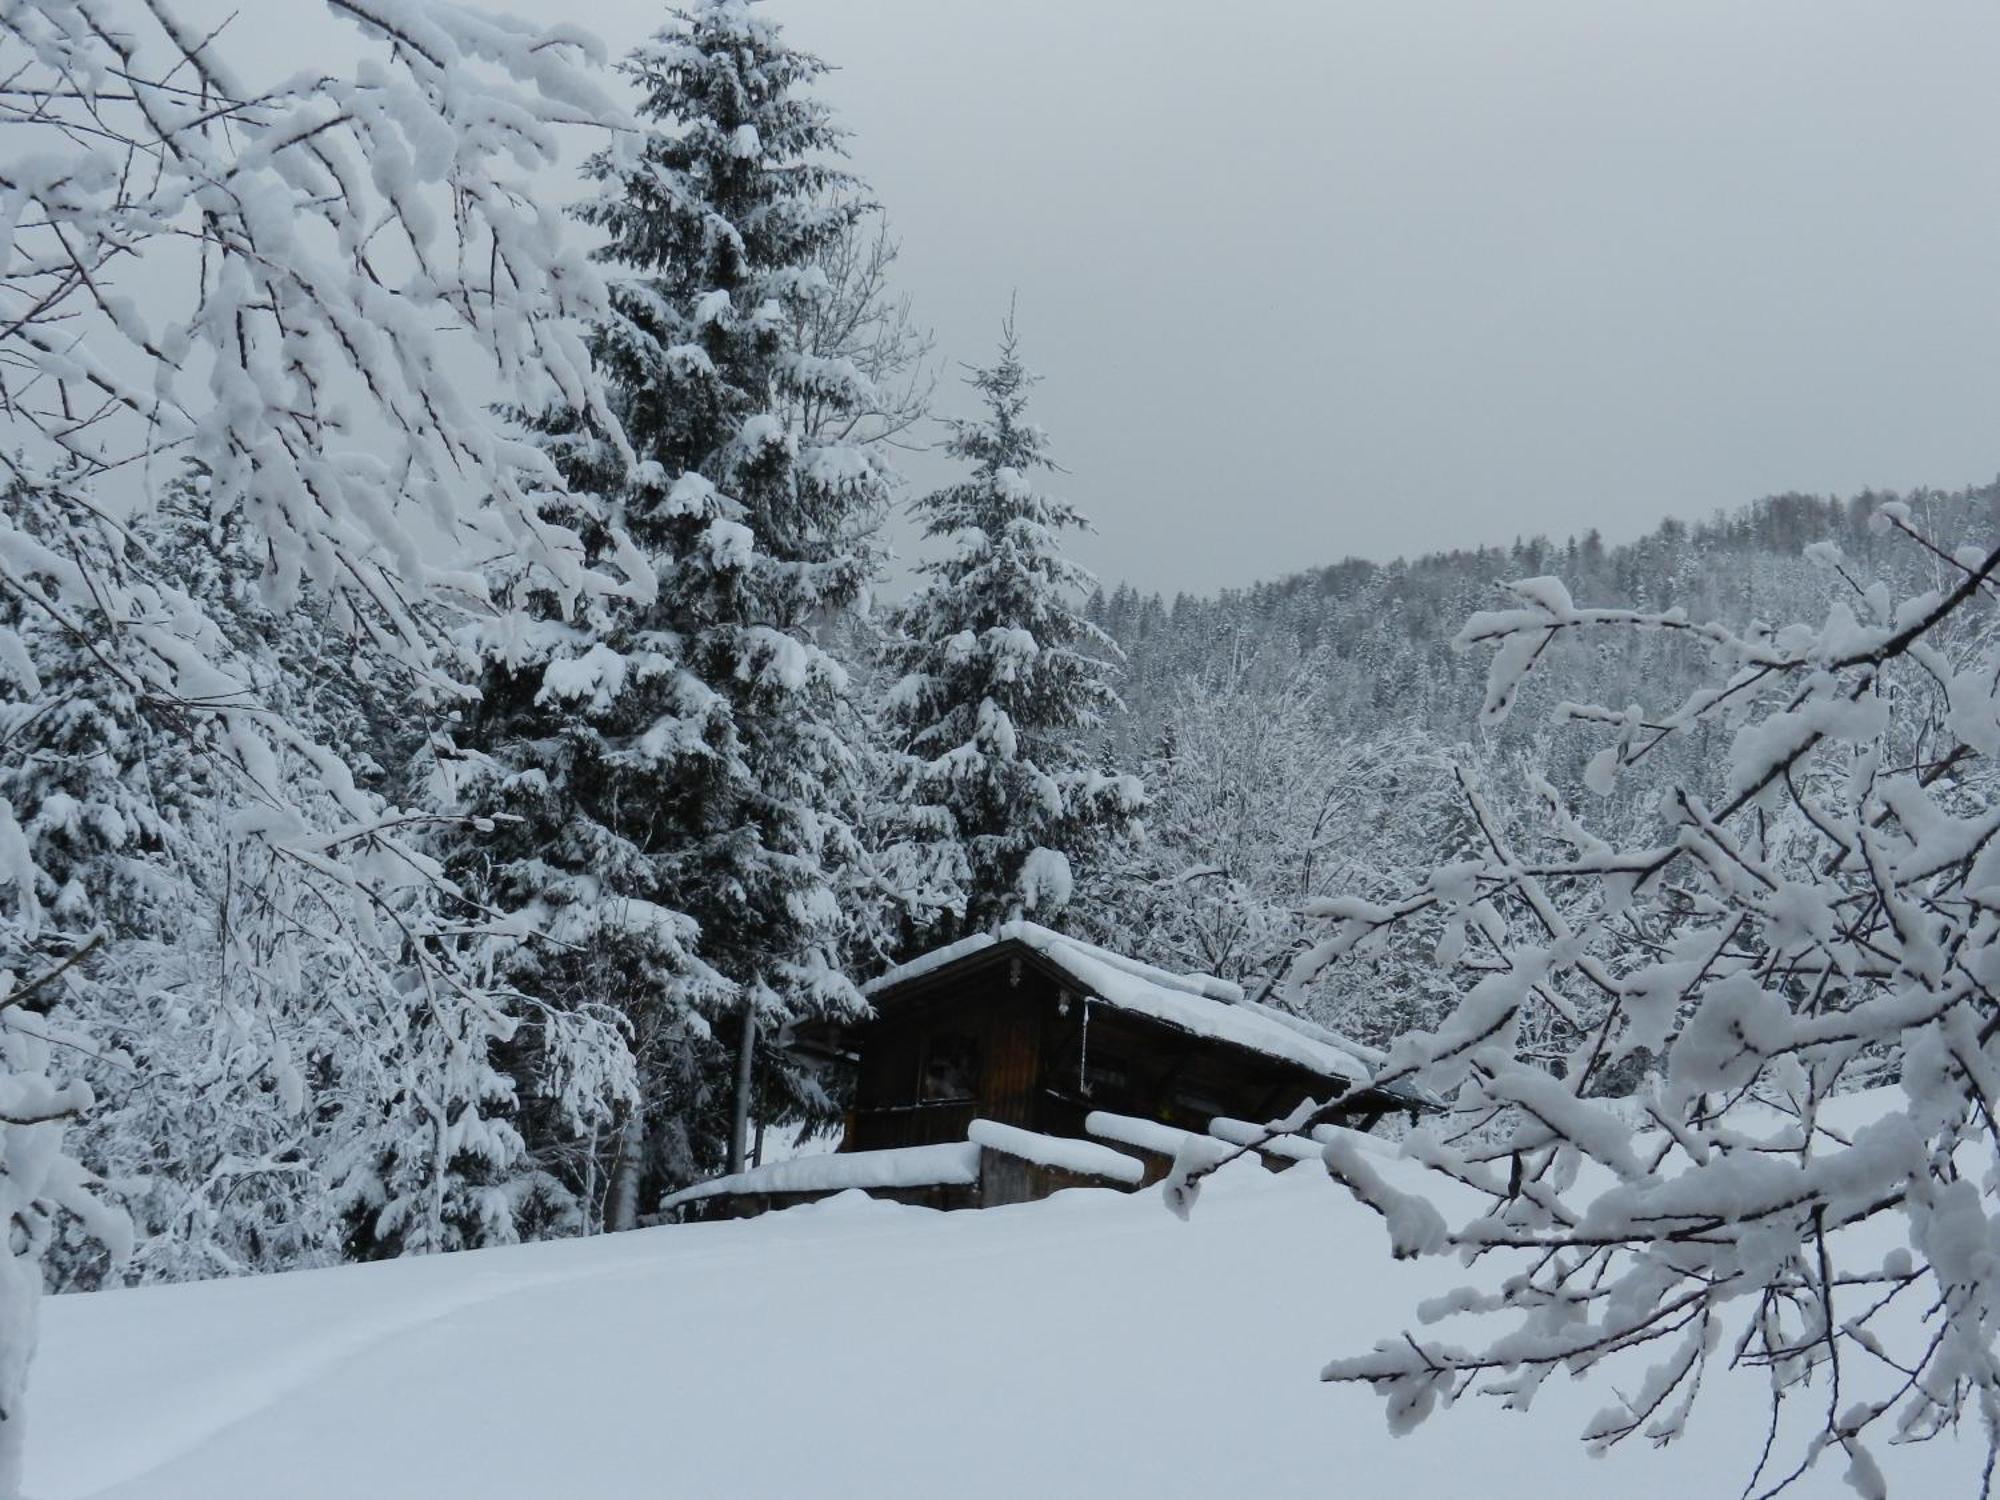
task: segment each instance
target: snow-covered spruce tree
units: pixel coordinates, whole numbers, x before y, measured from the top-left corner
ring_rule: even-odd
[[[929,416],[935,381],[932,334],[913,317],[910,299],[896,291],[892,274],[901,249],[880,210],[871,209],[820,250],[814,264],[828,284],[825,293],[800,306],[789,334],[805,352],[823,359],[851,361],[869,383],[865,401],[844,393],[834,401],[808,392],[786,406],[787,424],[801,440],[813,443],[841,442],[878,454],[915,445],[913,430]],[[858,825],[864,858],[842,870],[841,906],[851,917],[849,970],[859,973],[887,967],[906,953],[911,933],[932,931],[939,915],[961,906],[963,865],[942,809],[911,805],[907,798],[907,761],[882,719],[881,667],[885,617],[875,612],[847,616],[830,645],[853,670],[864,724],[853,743],[862,760],[866,797]],[[900,495],[906,480],[888,461],[879,462],[892,494]]]
[[[650,602],[609,604],[572,620],[547,607],[533,628],[481,641],[489,665],[482,706],[465,739],[478,753],[473,805],[519,818],[465,851],[496,900],[546,912],[548,932],[515,959],[518,982],[553,1001],[582,996],[616,1005],[632,1030],[641,1089],[608,1167],[609,1224],[627,1226],[653,1192],[742,1159],[753,1091],[760,1117],[788,1118],[824,1108],[815,1087],[760,1038],[799,1018],[855,1012],[861,1000],[841,971],[851,918],[835,894],[858,855],[859,727],[845,672],[825,642],[863,595],[873,563],[866,546],[888,482],[879,458],[847,439],[839,411],[868,411],[872,390],[850,357],[813,354],[796,341],[829,285],[816,260],[848,234],[862,210],[853,182],[833,165],[843,134],[806,89],[824,70],[745,0],[717,0],[685,12],[627,61],[648,129],[588,163],[599,191],[578,212],[608,236],[599,258],[615,268],[611,311],[592,339],[620,423],[642,465],[631,479],[597,430],[561,412],[534,425],[575,489],[602,493],[658,584]],[[786,419],[805,408],[818,419],[802,436]]]
[[[486,609],[470,559],[506,549],[529,559],[556,593],[577,597],[649,584],[586,569],[573,533],[543,515],[561,479],[542,454],[505,436],[441,374],[450,333],[527,401],[554,391],[601,413],[576,325],[603,310],[601,283],[528,192],[528,174],[555,157],[562,124],[622,119],[578,65],[593,49],[581,36],[492,20],[430,0],[337,0],[382,53],[351,78],[305,67],[274,88],[253,87],[230,65],[229,42],[169,1],[18,0],[0,7],[0,48],[14,130],[0,235],[0,457],[15,494],[0,512],[0,596],[77,647],[106,744],[158,724],[196,738],[245,795],[235,832],[295,881],[302,897],[261,913],[280,932],[328,896],[368,916],[344,937],[430,1009],[490,1003],[479,976],[479,924],[402,899],[412,879],[436,889],[435,872],[338,759],[259,706],[216,622],[129,537],[122,521],[135,482],[185,457],[213,476],[212,511],[244,518],[278,610],[307,592],[332,599],[333,625],[435,679],[444,677],[435,639],[406,606],[416,598]],[[66,907],[10,802],[0,805],[0,1433],[0,1500],[18,1494],[24,1393],[43,1257],[65,1212],[118,1239],[61,1139],[65,1121],[92,1106],[90,1089],[58,1072],[99,1049],[88,1035],[57,1049],[51,1012],[67,1008],[86,1021],[96,912]],[[20,629],[0,625],[0,668],[13,704],[84,686],[45,681]],[[276,762],[296,755],[341,821],[331,832],[301,812]],[[95,837],[113,845],[112,825],[84,807]]]
[[[142,1280],[281,1268],[349,1256],[456,1248],[517,1238],[516,1205],[539,1190],[513,1121],[519,1103],[491,1054],[533,1033],[556,1060],[570,1129],[601,1128],[625,1049],[601,1008],[554,1015],[522,994],[443,992],[393,953],[361,940],[372,914],[337,892],[314,887],[259,840],[236,832],[258,803],[238,777],[216,774],[198,721],[190,736],[146,732],[122,782],[159,807],[172,795],[171,846],[128,861],[165,893],[164,919],[137,921],[106,910],[119,938],[93,969],[87,1028],[115,1047],[87,1071],[100,1103],[78,1132],[78,1153],[108,1180],[132,1215],[138,1242],[128,1274]],[[380,826],[402,829],[406,854],[423,855],[431,830],[450,821],[424,800],[427,780],[406,774],[433,693],[407,665],[334,628],[323,595],[278,613],[264,602],[241,515],[209,512],[213,488],[199,472],[169,483],[158,507],[134,518],[130,535],[218,626],[235,673],[261,708],[347,767]],[[379,869],[380,915],[419,928],[444,926],[463,909],[423,866],[397,857]],[[272,761],[279,787],[304,823],[335,839],[352,828],[318,783],[311,758],[280,746]],[[73,684],[89,675],[79,667],[52,675]]]
[[[1606,842],[1551,797],[1552,854],[1519,855],[1482,798],[1470,800],[1486,846],[1391,901],[1331,900],[1319,907],[1334,931],[1297,969],[1302,980],[1396,928],[1430,926],[1463,994],[1446,1024],[1394,1046],[1383,1078],[1412,1078],[1451,1099],[1457,1119],[1411,1137],[1408,1151],[1473,1194],[1482,1207],[1456,1223],[1425,1198],[1393,1188],[1351,1148],[1329,1147],[1328,1169],[1386,1220],[1396,1255],[1461,1254],[1493,1272],[1422,1315],[1466,1320],[1470,1345],[1407,1335],[1327,1366],[1326,1378],[1372,1383],[1402,1430],[1469,1390],[1525,1407],[1551,1373],[1616,1378],[1616,1396],[1583,1434],[1595,1446],[1680,1437],[1712,1359],[1765,1370],[1771,1386],[1771,1436],[1747,1492],[1774,1494],[1827,1461],[1862,1495],[1884,1495],[1889,1446],[1952,1432],[1969,1406],[2000,1454],[2000,1230],[1988,1203],[2000,1154],[2000,810],[2000,644],[1992,598],[2000,546],[1937,547],[1895,503],[1880,518],[1937,564],[1937,586],[1906,598],[1854,574],[1831,543],[1810,552],[1846,588],[1820,623],[1739,631],[1668,613],[1579,607],[1553,578],[1514,584],[1517,607],[1473,616],[1460,640],[1495,647],[1486,712],[1498,718],[1555,639],[1607,632],[1682,633],[1711,651],[1716,677],[1678,704],[1649,710],[1565,704],[1566,717],[1601,726],[1609,739],[1587,774],[1594,795],[1651,769],[1655,749],[1714,723],[1734,728],[1724,789],[1712,799],[1678,784],[1661,787],[1667,837],[1645,845]],[[1553,1010],[1576,1041],[1554,1070],[1521,1056],[1520,1037]],[[1606,1100],[1606,1074],[1638,1060],[1645,1076],[1629,1100]]]
[[[1025,417],[1033,377],[1020,361],[1011,315],[995,363],[968,378],[988,408],[982,420],[953,422],[946,450],[972,469],[967,478],[923,497],[915,506],[927,536],[946,539],[949,553],[922,566],[928,582],[896,612],[884,654],[892,678],[883,713],[905,762],[909,804],[937,815],[927,834],[959,861],[963,910],[941,920],[926,942],[980,929],[1017,914],[1060,923],[1079,875],[1117,842],[1134,834],[1145,797],[1137,777],[1102,770],[1093,734],[1119,702],[1111,682],[1119,647],[1079,611],[1094,578],[1061,551],[1060,533],[1087,525],[1076,509],[1037,488],[1036,475],[1052,468],[1046,435]]]

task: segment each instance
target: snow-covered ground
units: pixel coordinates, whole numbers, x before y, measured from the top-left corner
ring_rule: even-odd
[[[1685,1444],[1661,1453],[1634,1447],[1594,1461],[1573,1439],[1608,1392],[1552,1383],[1527,1417],[1469,1401],[1398,1440],[1368,1392],[1318,1383],[1320,1363],[1398,1330],[1414,1298],[1454,1280],[1453,1266],[1389,1263],[1380,1226],[1307,1165],[1278,1177],[1241,1164],[1211,1180],[1190,1222],[1173,1219],[1154,1192],[1077,1191],[1021,1207],[944,1215],[850,1197],[762,1218],[381,1265],[51,1300],[32,1398],[28,1484],[36,1500],[620,1500],[624,1497],[1295,1496],[1667,1497],[1690,1500],[1739,1494],[1761,1436],[1762,1391],[1754,1377],[1713,1378]],[[1970,1422],[1965,1437],[1889,1454],[1892,1495],[1974,1495],[1983,1446]],[[1848,1495],[1829,1462],[1792,1493]]]

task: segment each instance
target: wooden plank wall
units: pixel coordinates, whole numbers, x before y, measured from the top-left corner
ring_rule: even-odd
[[[962,1139],[975,1116],[1033,1129],[1040,1055],[1041,1009],[1053,1000],[1053,991],[1042,976],[1004,966],[970,977],[952,992],[906,1001],[869,1025],[862,1042],[854,1105],[844,1149],[876,1149]],[[921,1098],[921,1076],[929,1043],[935,1038],[968,1033],[978,1041],[980,1074],[974,1100],[958,1103],[927,1102]]]
[[[1035,1128],[1035,1106],[1040,1058],[1041,1012],[1054,997],[1040,976],[1024,975],[1017,986],[1003,985],[982,998],[986,1015],[982,1038],[985,1054],[980,1104],[982,1117],[1027,1129]]]

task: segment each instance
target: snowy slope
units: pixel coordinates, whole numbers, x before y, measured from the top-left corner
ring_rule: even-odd
[[[1450,1281],[1452,1267],[1390,1264],[1377,1220],[1344,1200],[1310,1164],[1279,1177],[1239,1164],[1212,1180],[1188,1224],[1170,1217],[1155,1195],[1084,1191],[1014,1208],[947,1215],[846,1198],[763,1218],[366,1267],[52,1300],[34,1394],[28,1480],[37,1500],[530,1500],[764,1496],[1330,1496],[1388,1484],[1399,1497],[1734,1496],[1754,1459],[1762,1397],[1750,1378],[1716,1379],[1683,1447],[1587,1458],[1573,1436],[1607,1393],[1552,1383],[1527,1418],[1469,1401],[1405,1439],[1390,1438],[1372,1396],[1315,1380],[1321,1362],[1394,1332],[1413,1297]],[[1983,1448],[1969,1435],[1889,1455],[1893,1494],[1973,1494]],[[1829,1465],[1793,1493],[1848,1495]]]

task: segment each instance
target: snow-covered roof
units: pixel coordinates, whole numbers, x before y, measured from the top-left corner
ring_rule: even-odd
[[[1175,974],[1023,920],[1002,924],[994,933],[971,936],[923,955],[864,985],[863,994],[873,998],[987,949],[1011,942],[1030,948],[1097,1002],[1116,1010],[1148,1017],[1187,1032],[1289,1062],[1325,1076],[1367,1085],[1382,1054],[1310,1022],[1246,1000],[1240,986],[1211,976]]]

